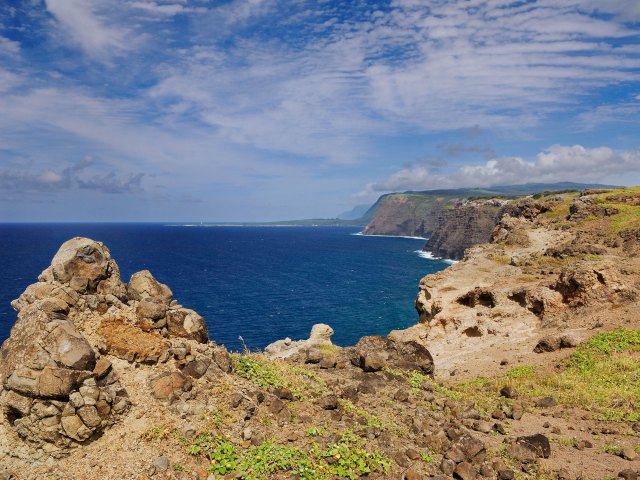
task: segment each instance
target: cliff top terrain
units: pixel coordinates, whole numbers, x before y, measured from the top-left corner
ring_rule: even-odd
[[[638,251],[640,239],[640,188],[546,195],[511,201],[492,233],[491,243],[471,248],[461,262],[421,281],[416,305],[420,319],[417,326],[382,337],[364,337],[353,348],[332,346],[330,326],[316,326],[308,340],[275,342],[262,353],[235,354],[209,340],[204,319],[174,299],[171,290],[143,270],[124,283],[106,245],[79,237],[64,243],[40,278],[12,303],[19,315],[10,337],[0,348],[0,478],[231,479],[429,478],[570,479],[637,478],[640,423],[640,335],[638,331]]]

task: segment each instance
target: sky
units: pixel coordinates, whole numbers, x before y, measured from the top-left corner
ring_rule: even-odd
[[[372,204],[383,192],[562,181],[591,182],[625,185],[640,184],[640,3],[636,0],[393,0],[389,1],[323,0],[4,0],[0,6],[0,222],[54,221],[261,221],[334,216],[357,205]]]

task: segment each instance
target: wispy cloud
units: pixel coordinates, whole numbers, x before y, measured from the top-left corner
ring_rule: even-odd
[[[434,2],[399,0],[380,2],[237,0],[218,2],[171,0],[47,0],[10,8],[0,6],[0,147],[26,160],[24,183],[46,187],[69,159],[93,154],[113,167],[111,171],[84,172],[73,185],[79,189],[126,191],[141,187],[147,177],[127,177],[128,170],[160,176],[159,183],[171,179],[174,197],[189,194],[196,185],[204,208],[216,193],[205,186],[213,183],[289,199],[304,182],[307,190],[326,188],[322,200],[308,200],[311,209],[324,202],[330,209],[368,181],[388,177],[384,182],[371,182],[370,193],[396,188],[422,188],[433,180],[455,183],[446,169],[481,158],[486,162],[496,160],[498,171],[509,173],[508,165],[536,161],[499,158],[494,151],[518,154],[521,148],[530,153],[555,143],[603,144],[615,151],[634,147],[605,143],[602,125],[617,125],[629,139],[637,132],[640,61],[638,6],[636,1],[548,0],[515,3],[510,0],[445,0]],[[593,138],[563,138],[567,133],[596,132]],[[486,164],[476,180],[489,182],[491,168]],[[427,157],[432,161],[404,168],[406,161]],[[4,171],[5,176],[21,174],[20,168]]]
[[[72,41],[83,50],[92,55],[107,56],[126,47],[125,41],[126,31],[121,27],[110,23],[107,18],[103,18],[96,13],[97,7],[93,0],[45,0],[47,8],[57,21],[58,26],[57,35],[64,41],[66,34],[70,35]]]

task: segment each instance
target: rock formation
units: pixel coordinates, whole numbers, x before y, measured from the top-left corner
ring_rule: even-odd
[[[329,326],[325,324],[315,324],[312,328],[308,339],[304,340],[294,341],[287,337],[283,340],[279,340],[270,344],[265,347],[264,353],[274,358],[288,358],[295,355],[304,355],[308,357],[310,350],[320,349],[324,348],[330,350],[333,345],[331,340],[334,330]]]
[[[177,304],[169,288],[158,282],[147,270],[134,274],[128,285],[121,281],[118,267],[104,244],[85,238],[75,238],[63,243],[50,265],[39,277],[12,305],[18,314],[18,319],[0,350],[0,406],[7,435],[15,435],[18,442],[24,442],[29,456],[33,459],[64,456],[74,446],[94,440],[115,423],[120,421],[130,405],[129,395],[112,364],[114,358],[134,362],[154,363],[167,361],[182,341],[207,342],[208,336],[204,320],[196,313]],[[178,389],[186,389],[184,384],[178,385],[174,382],[163,390],[164,399]]]

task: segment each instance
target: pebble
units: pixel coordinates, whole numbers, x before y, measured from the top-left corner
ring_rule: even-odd
[[[170,463],[169,459],[165,456],[160,456],[154,461],[153,466],[155,467],[156,471],[163,472],[169,469]]]

